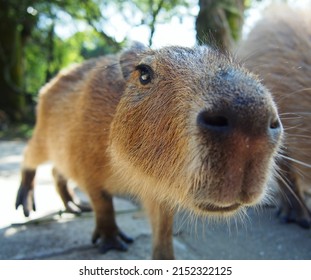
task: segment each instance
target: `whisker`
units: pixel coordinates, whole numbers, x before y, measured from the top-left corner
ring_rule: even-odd
[[[311,88],[309,87],[303,87],[303,88],[293,91],[289,92],[285,92],[287,93],[280,95],[282,96],[278,96],[278,102],[283,101],[287,99],[293,98],[293,95],[297,95],[297,94],[302,93],[306,91],[309,91]],[[283,80],[284,80],[286,83],[289,78],[289,76],[285,77],[287,76],[284,75],[283,79],[278,79],[280,80],[278,81],[281,85]],[[273,93],[273,89],[271,89],[272,91]],[[297,97],[295,98],[299,97],[298,95]]]
[[[302,116],[307,115],[307,116],[311,115],[311,112],[296,112],[298,113],[294,113],[298,115],[304,115]]]
[[[302,124],[297,124],[299,125],[289,127],[285,127],[284,130],[286,133],[290,130],[297,129],[297,128],[301,128]]]
[[[279,116],[290,115],[295,115],[299,116],[299,113],[298,115],[299,111],[298,113],[292,112],[282,112],[284,113],[279,113]]]
[[[283,178],[281,174],[277,174],[279,175],[278,177],[282,182],[287,189],[293,196],[302,208],[306,210],[306,211],[310,211],[304,203],[296,194],[292,189],[287,181]],[[280,192],[282,195],[288,202],[291,206],[291,201],[289,197],[284,192]]]
[[[278,170],[277,173],[277,178],[283,183],[286,188],[293,196],[298,202],[302,207],[303,205],[303,204],[300,200],[299,198],[295,193],[290,186],[290,184],[287,178],[283,178],[282,173],[281,175],[281,170]],[[290,200],[288,196],[283,192],[280,193],[286,198],[284,199],[286,199],[289,204],[290,202]]]
[[[178,235],[181,231],[182,233],[182,228],[187,227],[187,224],[188,220],[186,216],[186,213],[185,212],[180,210],[180,205],[177,210],[178,213],[180,213],[177,223],[175,223],[175,231]]]
[[[302,134],[287,134],[287,137],[296,138],[298,138],[311,139],[311,136]],[[292,140],[289,138],[285,139],[288,140]],[[288,142],[287,140],[286,142]]]
[[[298,117],[285,117],[287,118],[281,117],[281,121],[292,120],[304,119],[300,116],[296,116]]]
[[[288,93],[288,95],[291,95],[299,93],[306,91],[307,91],[311,90],[311,87],[308,87],[301,89]]]
[[[311,168],[311,164],[308,164],[299,160],[295,159],[291,157],[290,157],[280,154],[280,158],[281,157],[288,160],[299,164],[306,167]]]

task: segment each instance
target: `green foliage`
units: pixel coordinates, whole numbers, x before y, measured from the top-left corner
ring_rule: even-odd
[[[30,107],[33,111],[33,104],[25,104],[24,100],[28,100],[30,95],[34,100],[41,86],[50,79],[61,69],[73,63],[80,62],[87,58],[115,52],[120,50],[126,42],[126,37],[117,40],[111,30],[111,23],[116,13],[128,26],[135,27],[143,25],[150,29],[149,44],[152,45],[156,24],[169,22],[173,16],[179,15],[181,20],[183,15],[190,13],[190,8],[197,4],[199,0],[134,0],[130,1],[124,0],[82,0],[0,0],[0,105],[0,109],[9,114],[22,111],[22,107]],[[232,35],[235,40],[239,34],[234,32],[239,30],[239,18],[241,14],[235,9],[230,0],[212,2],[223,2],[223,9],[226,13],[229,24],[232,28]],[[1,52],[5,43],[7,44],[5,55]],[[77,29],[66,32],[68,25]],[[8,79],[2,77],[7,77],[8,69],[11,71]],[[22,98],[18,100],[11,99],[16,96]],[[61,26],[64,32],[58,32]],[[11,102],[2,102],[7,98]],[[13,102],[21,104],[14,106]],[[5,97],[2,93],[9,93]],[[120,27],[116,26],[115,31]],[[252,0],[244,0],[248,2]]]
[[[168,1],[158,0],[136,0],[130,1],[118,0],[112,2],[108,0],[92,0],[80,1],[78,6],[77,1],[71,0],[60,1],[54,0],[48,2],[43,0],[35,1],[25,0],[25,7],[29,4],[33,8],[37,23],[25,47],[25,87],[26,91],[36,97],[38,91],[43,84],[57,73],[61,69],[73,63],[80,62],[88,58],[118,51],[122,47],[123,42],[119,43],[105,32],[105,26],[109,24],[109,18],[110,14],[107,14],[108,7],[113,8],[121,14],[125,22],[132,26],[143,24],[148,25],[151,31],[150,40],[150,45],[156,23],[167,21],[175,13],[177,8],[181,6],[188,7],[188,1],[182,0],[172,0]],[[70,18],[70,21],[79,25],[81,22],[90,27],[83,31],[79,31],[68,37],[64,38],[60,38],[53,28],[64,24],[64,15]],[[126,13],[130,7],[132,14],[140,13],[139,22],[130,19]]]
[[[47,64],[42,62],[45,60],[44,52],[42,52],[42,48],[37,44],[33,42],[32,42],[28,44],[27,45],[24,51],[25,51],[25,82],[26,92],[28,92],[32,94],[35,94],[38,90],[45,80],[45,74],[47,70]]]
[[[0,130],[0,140],[4,140],[21,139],[28,139],[32,136],[33,130],[33,124],[23,123],[16,123],[8,126],[8,128],[3,130]]]
[[[220,6],[225,12],[229,27],[230,27],[231,35],[234,41],[238,41],[240,37],[241,31],[243,24],[243,19],[244,19],[243,15],[245,7],[243,5],[243,9],[241,9],[243,4],[239,7],[237,2],[244,2],[242,1],[225,0],[221,2]]]
[[[67,15],[72,23],[84,22],[86,26],[92,22],[100,21],[100,4],[107,1],[93,0],[78,1],[68,0],[0,0],[0,112],[4,113],[13,121],[21,120],[33,112],[33,105],[29,98],[31,95],[35,97],[40,87],[51,78],[62,68],[74,62],[81,62],[85,56],[97,55],[101,53],[112,52],[118,50],[119,44],[102,30],[96,33],[91,27],[81,32],[65,37],[57,34],[55,28],[63,25],[63,17]]]
[[[180,12],[180,8],[182,7],[186,9],[195,3],[193,1],[185,0],[136,0],[130,1],[118,0],[120,1],[115,1],[120,11],[122,11],[124,19],[132,26],[142,25],[146,25],[150,30],[149,43],[150,47],[152,45],[152,41],[155,30],[155,25],[160,23],[169,22],[172,16],[178,14],[182,17],[182,15]],[[129,14],[133,15],[132,18],[127,15]],[[127,13],[123,12],[126,11]]]

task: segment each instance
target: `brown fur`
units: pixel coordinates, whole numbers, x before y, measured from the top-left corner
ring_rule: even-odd
[[[244,57],[246,67],[259,75],[265,85],[271,90],[278,105],[282,122],[285,128],[286,135],[283,152],[284,155],[304,163],[304,164],[285,159],[280,164],[283,179],[279,182],[286,195],[283,202],[283,210],[280,216],[289,221],[295,220],[305,227],[310,227],[311,219],[302,199],[305,191],[310,190],[311,182],[310,166],[311,162],[311,147],[310,143],[311,131],[311,24],[310,9],[304,11],[291,8],[284,5],[271,6],[261,21],[257,23],[245,42],[243,42],[239,49],[240,56]],[[288,186],[293,189],[297,197],[293,196]],[[302,202],[297,201],[298,197]]]
[[[60,175],[59,184],[63,186],[64,178],[73,179],[88,193],[96,215],[96,228],[93,235],[93,242],[100,238],[102,242],[102,252],[113,248],[125,250],[124,242],[132,241],[120,231],[115,222],[112,201],[112,194],[129,194],[141,199],[149,215],[153,231],[153,258],[173,259],[172,232],[173,216],[176,209],[183,208],[200,215],[223,216],[233,215],[247,206],[257,203],[264,196],[266,183],[273,173],[274,161],[282,136],[282,130],[274,103],[269,92],[250,74],[227,57],[206,47],[187,48],[169,47],[155,51],[136,46],[117,56],[105,57],[90,61],[60,74],[41,90],[38,111],[38,118],[34,134],[25,152],[24,170],[33,170],[44,161],[51,160]],[[20,203],[27,209],[27,204]],[[22,183],[20,189],[26,188]]]

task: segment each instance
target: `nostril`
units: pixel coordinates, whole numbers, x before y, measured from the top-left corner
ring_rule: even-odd
[[[280,135],[282,134],[282,130],[283,130],[281,122],[279,118],[274,118],[270,120],[269,129],[269,133],[270,137],[275,140],[279,139]]]
[[[205,123],[211,126],[223,127],[228,126],[228,122],[227,118],[226,118],[222,116],[209,116],[211,117],[206,117],[205,119]]]
[[[276,119],[272,119],[270,123],[270,129],[275,130],[275,129],[279,129],[281,128],[281,124],[279,118],[274,118]]]
[[[229,122],[228,118],[222,115],[214,114],[211,113],[207,111],[202,111],[198,116],[197,121],[198,125],[202,128],[214,130],[224,130],[228,128],[229,126]]]

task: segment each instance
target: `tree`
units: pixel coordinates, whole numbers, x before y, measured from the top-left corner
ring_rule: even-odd
[[[99,9],[96,4],[100,0],[83,0],[81,5],[77,5],[77,1],[69,0],[62,1],[54,0],[1,0],[0,3],[0,111],[5,112],[12,121],[21,121],[27,114],[27,97],[30,95],[26,92],[28,77],[25,78],[25,65],[27,65],[26,58],[33,57],[33,62],[37,59],[30,52],[29,46],[33,46],[32,52],[37,53],[44,60],[35,64],[43,71],[42,64],[45,64],[45,80],[50,79],[58,69],[55,66],[56,41],[60,39],[55,35],[55,25],[57,24],[59,11],[69,11],[74,15],[78,15],[77,10],[86,15],[92,14]],[[106,34],[105,39],[116,47],[118,45]],[[38,72],[35,68],[31,71]],[[45,54],[44,58],[40,54]]]
[[[240,37],[241,32],[244,20],[244,11],[246,7],[244,0],[221,0],[217,1],[211,0],[199,0],[199,4],[200,10],[196,22],[197,40],[199,44],[209,44],[216,45],[219,49],[226,50],[230,50],[233,46],[235,41],[237,41]]]
[[[104,32],[105,26],[111,22],[111,13],[107,15],[107,10],[113,11],[113,15],[117,14],[121,16],[124,22],[125,22],[131,27],[135,27],[143,25],[147,26],[150,32],[149,39],[149,45],[151,47],[156,27],[156,24],[168,22],[173,15],[177,14],[180,7],[189,7],[189,0],[134,0],[130,1],[124,0],[116,0],[112,2],[108,0],[95,0],[95,4],[87,15],[81,15],[81,17],[85,17],[90,25],[105,39],[108,33]],[[109,44],[115,44],[114,39]]]
[[[30,5],[31,1],[24,0],[22,1],[15,1],[1,0],[0,3],[0,110],[5,111],[12,120],[20,120],[23,115],[25,106],[25,99],[23,79],[23,51],[26,41],[37,21],[37,17],[27,11],[27,7]]]
[[[162,0],[134,0],[133,2],[138,9],[141,13],[142,17],[141,18],[141,24],[147,25],[150,31],[149,40],[149,46],[153,45],[152,44],[153,38],[155,32],[156,24],[162,22],[166,22],[170,19],[172,15],[176,14],[179,7],[181,6],[185,7],[189,7],[189,1],[179,0],[170,0],[166,1]]]
[[[131,1],[119,0],[114,1],[108,0],[86,0],[82,1],[70,0],[0,0],[0,112],[4,112],[14,121],[22,121],[29,113],[27,106],[30,100],[37,92],[39,87],[63,67],[74,60],[81,61],[83,56],[87,56],[119,51],[127,37],[117,41],[115,35],[108,32],[112,20],[117,12],[129,26],[143,25],[148,26],[150,33],[149,43],[151,46],[156,23],[168,21],[180,6],[188,7],[187,0],[135,0]],[[87,29],[88,36],[84,36],[82,32],[65,39],[57,35],[57,27],[61,25],[63,15],[70,17],[71,21],[78,25],[82,22],[93,30]],[[87,39],[91,37],[97,46],[90,48],[84,42],[91,42]]]

